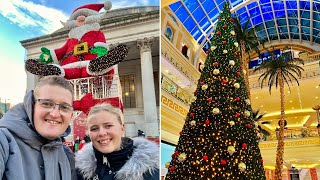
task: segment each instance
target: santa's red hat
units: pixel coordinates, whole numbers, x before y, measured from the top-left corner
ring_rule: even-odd
[[[87,16],[98,14],[101,9],[104,8],[106,10],[107,10],[111,9],[112,5],[113,4],[109,1],[107,1],[103,4],[89,4],[76,8],[71,15],[69,19],[70,20],[75,20],[78,16],[82,15]]]

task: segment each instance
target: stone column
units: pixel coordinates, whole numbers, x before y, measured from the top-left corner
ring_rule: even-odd
[[[141,64],[142,89],[143,93],[143,101],[145,125],[144,129],[146,134],[146,137],[158,137],[159,135],[158,121],[156,104],[155,91],[154,85],[153,70],[152,59],[151,50],[152,42],[153,38],[145,38],[137,41],[137,45],[140,50]]]

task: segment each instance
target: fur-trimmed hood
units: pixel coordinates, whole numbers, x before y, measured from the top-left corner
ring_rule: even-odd
[[[146,172],[151,174],[159,168],[159,145],[144,138],[138,137],[133,139],[133,143],[134,149],[132,155],[129,159],[120,170],[116,173],[115,178],[117,180],[143,180],[143,176]],[[76,167],[82,175],[84,179],[91,179],[95,175],[95,171],[97,167],[97,162],[91,142],[84,146],[81,150],[76,153]]]

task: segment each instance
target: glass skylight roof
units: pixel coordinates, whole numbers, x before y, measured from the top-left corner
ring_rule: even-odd
[[[240,17],[240,21],[243,25],[250,16],[251,19],[250,28],[254,28],[258,37],[265,42],[270,42],[274,40],[287,39],[294,39],[308,41],[311,43],[316,43],[320,45],[320,0],[293,0],[246,0],[227,0],[231,6],[231,12],[235,12]],[[199,44],[205,45],[204,41],[210,41],[212,28],[217,21],[220,11],[222,11],[223,5],[226,0],[180,0],[168,6],[176,15],[180,21]],[[205,38],[209,32],[208,38]]]

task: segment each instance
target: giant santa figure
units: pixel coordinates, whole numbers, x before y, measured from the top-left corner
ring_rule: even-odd
[[[100,27],[99,23],[104,14],[100,14],[99,11],[103,8],[108,11],[111,7],[111,2],[106,2],[103,4],[90,4],[82,6],[74,10],[67,22],[62,24],[69,30],[69,37],[64,45],[60,48],[50,50],[44,47],[40,49],[42,52],[39,59],[28,59],[25,64],[26,70],[33,74],[42,76],[53,75],[58,75],[63,76],[67,79],[71,79],[82,78],[99,75],[108,74],[112,75],[113,71],[112,66],[119,63],[127,56],[128,50],[125,45],[119,45],[111,49],[108,48],[104,34],[100,31]]]

